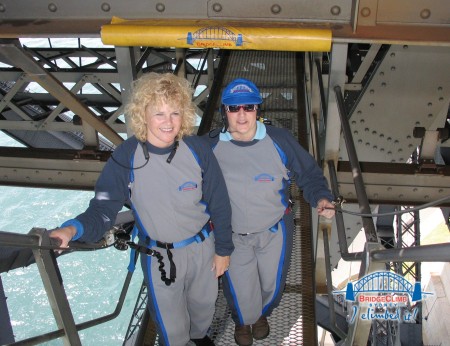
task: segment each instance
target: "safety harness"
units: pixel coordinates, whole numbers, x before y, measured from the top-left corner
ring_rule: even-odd
[[[176,268],[171,250],[185,247],[195,242],[200,243],[207,239],[213,230],[213,225],[211,221],[208,221],[202,229],[196,235],[181,241],[173,243],[169,243],[153,240],[140,230],[140,227],[143,227],[141,223],[139,227],[135,225],[132,232],[132,240],[139,233],[145,240],[145,246],[137,244],[132,241],[126,241],[126,243],[132,250],[130,261],[129,270],[134,271],[134,261],[131,261],[135,254],[135,251],[150,256],[156,257],[159,264],[159,270],[161,273],[161,280],[168,286],[175,282],[176,274]],[[170,266],[169,278],[167,274],[164,268],[163,256],[160,252],[152,249],[152,247],[156,247],[167,250],[166,251]],[[138,219],[137,213],[135,213],[136,219]]]

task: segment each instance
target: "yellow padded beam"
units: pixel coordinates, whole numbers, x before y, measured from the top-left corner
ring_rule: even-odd
[[[245,50],[297,51],[308,51],[327,52],[331,50],[332,35],[330,29],[315,29],[284,27],[263,27],[241,26],[230,26],[223,22],[201,21],[186,21],[126,20],[114,17],[110,23],[101,27],[101,39],[104,44],[118,46],[141,46],[187,48],[211,48]]]

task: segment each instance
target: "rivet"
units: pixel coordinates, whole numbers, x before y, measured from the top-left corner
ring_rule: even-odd
[[[161,3],[157,3],[155,7],[158,12],[160,12],[160,13],[165,11],[165,5]]]
[[[370,16],[371,12],[370,8],[366,7],[365,7],[361,9],[361,14],[363,17],[367,17]]]
[[[386,83],[384,82],[382,82],[381,86],[384,87],[386,87]]]
[[[438,87],[438,91],[442,91],[444,89],[442,87]]]
[[[413,188],[413,192],[417,192],[418,190],[418,188]]]
[[[366,147],[370,147],[370,143],[368,142],[365,143]]]
[[[403,48],[404,49],[408,49],[409,48],[408,45],[404,45]]]
[[[415,124],[415,126],[419,126],[420,125],[420,121],[416,121]]]
[[[341,8],[338,6],[335,6],[331,7],[330,11],[332,15],[336,15],[336,16],[340,14],[341,12]]]
[[[407,135],[406,139],[407,137],[407,139],[411,139],[411,135]]]
[[[425,199],[429,199],[429,195],[425,195],[424,197]]]
[[[368,92],[370,92],[370,94],[374,94],[375,90],[374,92],[374,89],[372,89]]]
[[[438,192],[441,193],[444,191],[443,189],[439,189]]]
[[[221,12],[222,10],[223,9],[221,4],[219,3],[214,3],[212,6],[213,11],[217,12]]]
[[[49,11],[54,12],[58,11],[57,10],[57,6],[53,3],[50,3],[48,6]]]
[[[393,51],[390,55],[390,57],[393,57],[391,58],[395,57],[395,53]]]
[[[360,119],[360,123],[363,124],[365,123],[365,120],[364,119]]]
[[[353,125],[357,124],[356,123],[356,121],[354,120],[350,123]]]
[[[362,143],[362,139],[359,139],[358,142],[360,145]]]
[[[271,6],[271,12],[274,14],[279,14],[281,11],[282,10],[280,5],[276,4],[275,4]]]
[[[365,128],[364,130],[365,132],[369,132],[369,128]]]
[[[358,131],[355,130],[353,133],[354,135],[358,135]]]
[[[379,74],[380,76],[384,76],[384,72],[382,70]]]
[[[393,65],[391,68],[391,71],[395,71],[396,69],[395,65],[394,67]]]
[[[445,98],[441,97],[440,96],[439,101],[443,101],[444,99]]]
[[[102,3],[101,7],[102,11],[107,12],[109,12],[111,8],[111,6],[107,3]]]
[[[420,13],[420,17],[423,19],[428,19],[431,15],[431,11],[428,9],[423,9]]]
[[[376,135],[377,133],[377,131],[372,131],[372,135]]]
[[[432,103],[430,102],[427,104],[430,108],[432,105]]]
[[[370,107],[374,107],[374,103],[370,103]]]

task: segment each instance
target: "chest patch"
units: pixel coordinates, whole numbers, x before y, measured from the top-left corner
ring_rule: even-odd
[[[179,186],[178,189],[181,192],[196,190],[198,186],[197,185],[195,182],[189,181],[188,181]]]
[[[272,182],[276,179],[271,175],[266,173],[262,173],[254,177],[254,181],[256,182],[263,183]]]

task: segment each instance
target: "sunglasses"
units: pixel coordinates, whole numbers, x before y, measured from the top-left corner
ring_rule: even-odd
[[[225,105],[225,110],[228,112],[235,113],[239,111],[241,107],[245,112],[251,112],[257,110],[257,105],[255,104],[246,104],[244,105]]]

